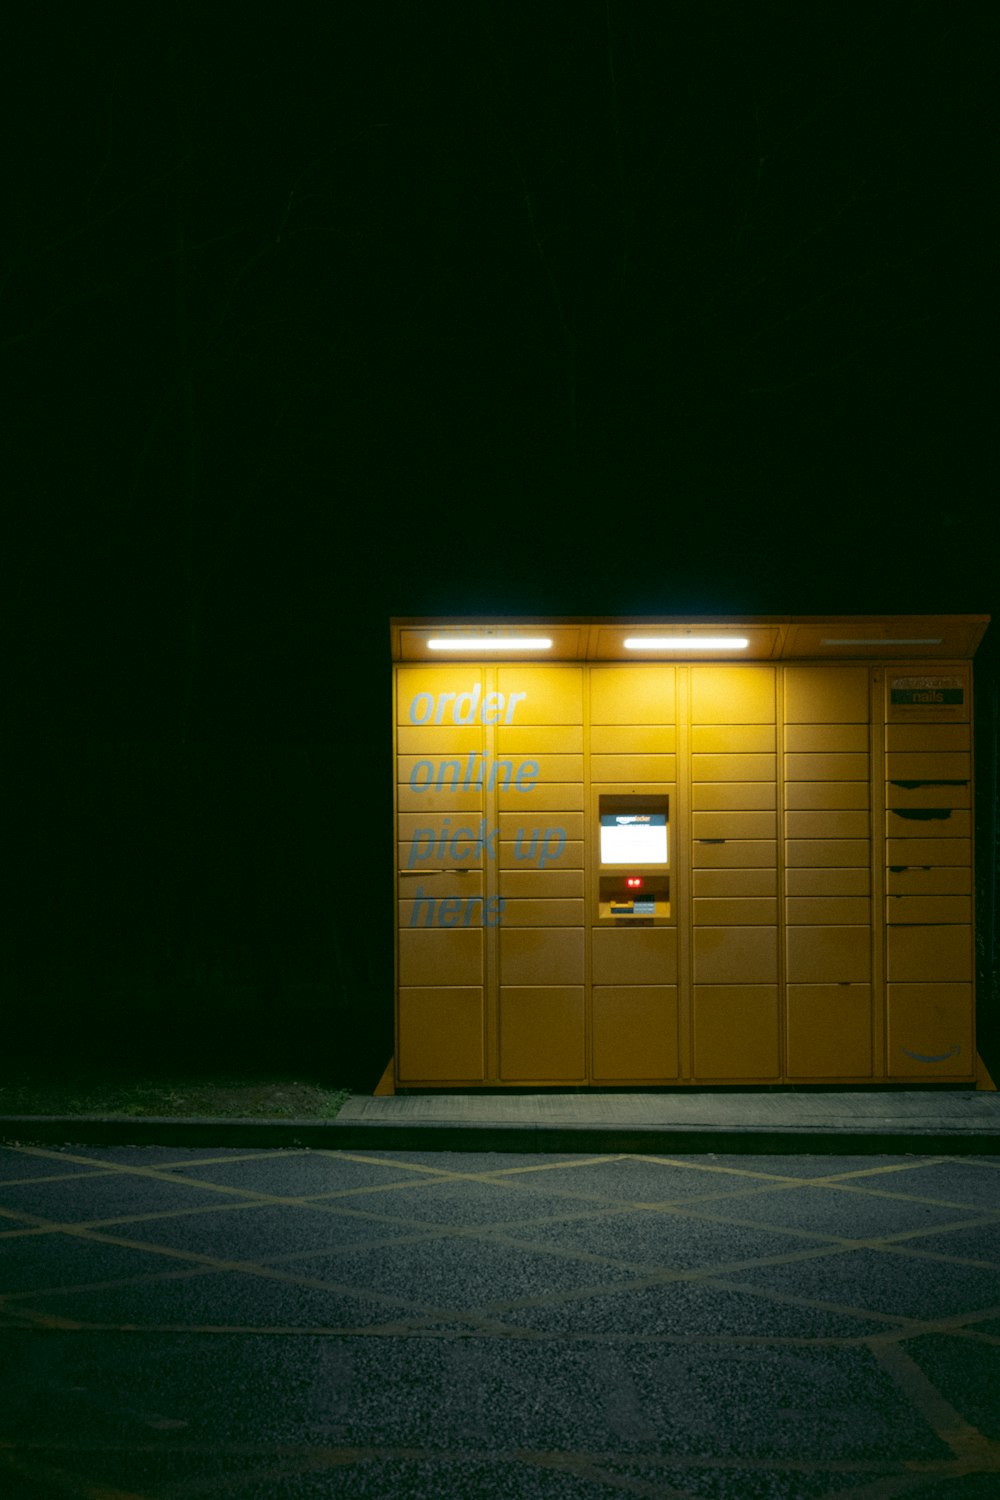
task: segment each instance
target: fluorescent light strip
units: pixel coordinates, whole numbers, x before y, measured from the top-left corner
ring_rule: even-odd
[[[744,649],[750,644],[746,638],[736,637],[629,637],[624,640],[623,644],[625,648],[633,650],[713,650]]]
[[[939,645],[943,643],[943,638],[821,638],[821,644],[827,646],[851,646],[855,645],[874,646],[924,646]]]
[[[550,638],[485,636],[483,637],[454,637],[427,639],[427,648],[436,651],[463,651],[467,650],[488,651],[511,650],[521,651],[551,649],[553,642]]]

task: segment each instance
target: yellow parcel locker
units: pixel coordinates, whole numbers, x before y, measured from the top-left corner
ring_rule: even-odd
[[[393,621],[396,1050],[391,1086],[418,1089],[898,1082],[983,1079],[975,1051],[971,658],[987,625],[984,616],[846,617],[733,621]]]

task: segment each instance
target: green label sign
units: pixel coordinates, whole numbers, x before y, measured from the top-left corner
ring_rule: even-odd
[[[892,680],[890,684],[890,701],[892,705],[962,705],[964,701],[964,684],[959,677],[906,677]]]

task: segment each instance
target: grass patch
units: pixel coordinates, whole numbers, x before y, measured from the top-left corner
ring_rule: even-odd
[[[228,1076],[211,1078],[179,1075],[162,1077],[86,1075],[52,1077],[26,1072],[0,1079],[0,1115],[77,1115],[278,1119],[334,1119],[351,1090],[293,1078],[286,1075],[262,1077]]]

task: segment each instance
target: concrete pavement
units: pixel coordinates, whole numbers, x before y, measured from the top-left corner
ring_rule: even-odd
[[[303,1146],[331,1149],[548,1152],[555,1151],[822,1153],[943,1152],[966,1155],[1000,1152],[1000,1092],[947,1089],[810,1091],[732,1090],[614,1093],[592,1091],[577,1093],[444,1093],[383,1096],[353,1095],[333,1121],[83,1117],[0,1117],[0,1140],[17,1141],[204,1146]]]

